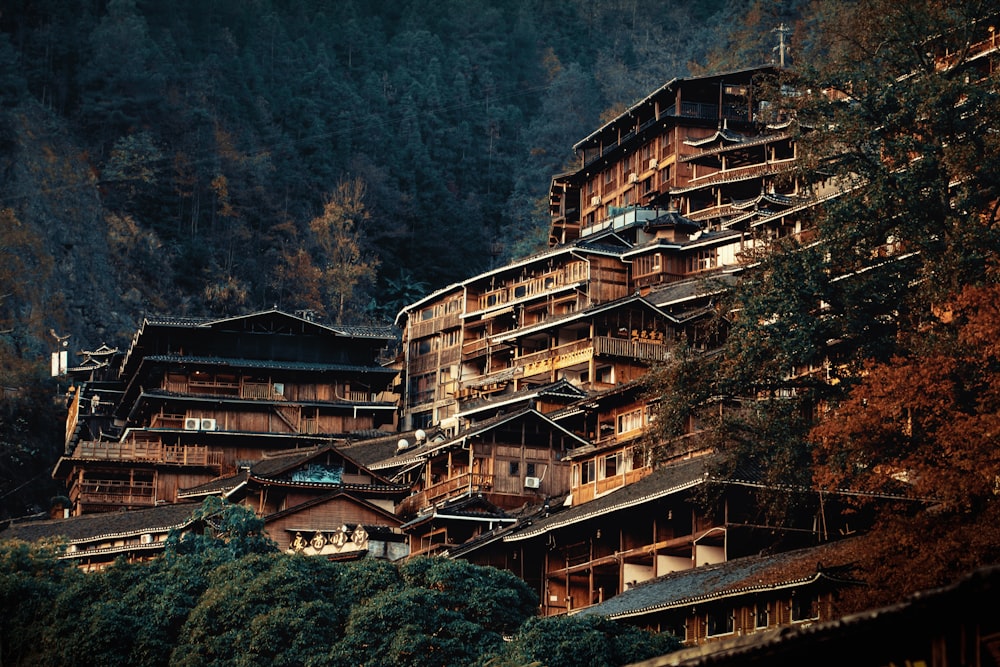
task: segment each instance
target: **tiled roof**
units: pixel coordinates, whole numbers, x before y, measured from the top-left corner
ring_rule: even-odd
[[[421,513],[416,517],[401,527],[407,529],[433,519],[443,517],[458,517],[512,521],[516,519],[505,511],[487,500],[479,494],[454,499],[434,507],[429,511]]]
[[[679,282],[669,283],[663,287],[652,290],[646,298],[660,307],[664,307],[693,299],[703,298],[717,294],[721,291],[721,285],[735,283],[734,277],[729,274],[718,274],[712,276]]]
[[[144,358],[144,362],[197,364],[238,368],[249,368],[318,371],[353,371],[360,372],[393,374],[398,372],[375,363],[368,365],[309,362],[286,361],[265,359],[254,359],[184,355],[149,355]]]
[[[553,421],[547,416],[532,408],[524,408],[514,412],[502,414],[479,422],[471,426],[454,437],[443,441],[431,441],[417,447],[409,449],[384,460],[371,464],[374,470],[390,468],[397,468],[421,461],[440,450],[459,445],[465,442],[471,436],[489,431],[499,425],[520,419],[532,419],[541,420],[550,424],[553,430],[561,432],[569,438],[577,440],[581,445],[587,443],[584,439]]]
[[[703,456],[661,468],[639,481],[621,488],[600,498],[551,514],[547,517],[533,521],[517,532],[504,537],[504,541],[517,541],[529,539],[559,528],[641,504],[677,493],[701,484],[708,479],[708,456]]]
[[[911,638],[922,628],[932,626],[941,629],[982,613],[980,609],[991,609],[1000,583],[1000,568],[994,565],[976,569],[949,585],[917,592],[891,605],[867,610],[827,621],[799,624],[731,637],[679,650],[642,663],[649,666],[706,667],[727,665],[814,664],[821,655],[823,664],[853,664],[859,662],[859,655],[875,641],[901,647],[912,643]]]
[[[554,383],[526,388],[507,394],[491,395],[487,397],[467,401],[462,407],[461,416],[469,415],[479,411],[527,400],[537,397],[554,397],[573,400],[586,396],[588,392],[577,387],[565,379],[560,379]],[[490,376],[488,382],[494,382],[496,376]]]
[[[197,486],[184,489],[178,491],[178,497],[182,498],[198,496],[211,495],[231,491],[240,485],[246,482],[249,476],[249,471],[244,469],[234,475],[218,478]]]
[[[343,452],[362,465],[368,466],[392,458],[397,452],[399,440],[405,439],[409,442],[415,442],[414,431],[400,433],[384,434],[378,436],[361,439],[345,444],[340,447]]]
[[[606,601],[577,612],[581,616],[600,615],[612,618],[623,618],[671,608],[690,605],[697,602],[735,596],[758,590],[763,591],[802,585],[824,578],[847,583],[859,583],[849,575],[853,564],[856,538],[849,538],[819,546],[773,554],[748,557],[671,573],[634,586]]]
[[[160,533],[187,525],[191,521],[193,513],[200,505],[196,503],[179,503],[163,505],[145,509],[92,514],[55,520],[29,521],[22,523],[13,523],[0,532],[0,539],[19,539],[33,542],[41,539],[62,537],[72,542],[85,542],[102,538],[149,533]]]

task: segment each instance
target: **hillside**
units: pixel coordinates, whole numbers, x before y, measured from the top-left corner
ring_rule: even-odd
[[[0,352],[5,390],[0,485],[5,516],[35,513],[56,490],[42,481],[60,447],[60,386],[45,377],[48,355],[67,334],[73,351],[107,343],[124,346],[143,315],[226,315],[276,306],[346,323],[383,323],[428,292],[537,249],[545,241],[548,180],[571,163],[573,143],[665,81],[689,73],[771,59],[777,22],[796,26],[795,63],[774,86],[794,113],[803,182],[850,184],[851,194],[816,210],[810,237],[773,239],[775,252],[759,256],[734,290],[713,303],[714,325],[729,335],[722,350],[662,368],[650,386],[660,400],[654,436],[667,445],[684,437],[684,424],[701,423],[703,443],[727,454],[730,468],[752,464],[773,488],[816,487],[889,498],[903,482],[932,509],[918,516],[887,514],[856,555],[870,585],[842,599],[843,614],[893,602],[906,593],[949,583],[965,572],[1000,558],[995,489],[1000,463],[994,442],[1000,408],[998,213],[1000,150],[991,121],[997,116],[995,49],[980,61],[969,45],[982,43],[983,18],[996,18],[996,7],[946,3],[817,3],[797,17],[802,4],[716,3],[694,9],[675,2],[345,3],[315,11],[275,4],[103,1],[77,15],[56,1],[20,4],[0,14],[1,237],[10,261],[0,268]],[[746,408],[716,419],[721,401]],[[968,69],[949,68],[955,52]]]

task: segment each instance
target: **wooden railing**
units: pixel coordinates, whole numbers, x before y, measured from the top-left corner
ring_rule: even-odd
[[[405,515],[413,514],[422,508],[430,506],[437,502],[464,491],[485,491],[492,488],[493,480],[493,474],[465,473],[432,485],[421,491],[404,499],[398,509],[398,513]]]
[[[573,506],[587,502],[610,491],[638,481],[645,477],[653,470],[646,466],[599,480],[595,480],[571,489]]]
[[[280,400],[284,398],[283,395],[275,394],[273,387],[270,383],[257,383],[247,382],[242,385],[240,392],[240,397],[247,399],[270,400]]]
[[[520,356],[516,358],[515,363],[527,367],[546,361],[556,364],[557,369],[559,366],[559,360],[565,358],[576,358],[580,352],[588,350],[592,347],[592,342],[588,339],[584,339],[561,345],[538,352],[531,353]]]
[[[603,355],[625,357],[649,361],[664,361],[669,358],[671,346],[663,344],[662,342],[632,338],[596,337],[593,342],[596,355]]]
[[[223,457],[221,452],[210,451],[207,446],[180,446],[166,445],[156,442],[121,442],[83,441],[78,444],[73,457],[95,460],[146,462],[186,466],[203,466],[222,467]]]
[[[451,328],[456,328],[461,324],[459,312],[457,311],[445,315],[418,322],[413,322],[410,326],[411,330],[410,334],[412,338],[419,338],[427,336],[435,332]]]
[[[84,503],[99,504],[132,505],[151,506],[155,504],[155,492],[153,483],[144,481],[106,480],[90,480],[74,484],[71,490],[71,500]]]

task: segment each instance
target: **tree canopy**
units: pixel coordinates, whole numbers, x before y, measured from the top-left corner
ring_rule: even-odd
[[[372,558],[340,563],[298,554],[281,553],[260,531],[260,521],[250,510],[211,499],[201,507],[196,516],[213,527],[209,533],[171,536],[164,554],[144,563],[119,562],[100,572],[85,573],[58,557],[63,549],[57,544],[28,545],[17,541],[0,542],[0,599],[10,611],[0,630],[0,660],[6,665],[344,665],[460,665],[493,664],[519,656],[545,657],[552,665],[567,664],[569,646],[586,647],[586,664],[617,665],[677,648],[677,643],[614,622],[550,619],[540,626],[525,624],[537,613],[538,597],[512,573],[457,560],[423,557],[396,564]],[[564,648],[545,646],[556,636]]]
[[[994,432],[991,383],[993,370],[990,299],[996,297],[1000,145],[991,126],[999,111],[997,71],[978,55],[990,46],[998,10],[993,3],[900,1],[816,3],[796,29],[794,60],[775,83],[772,95],[788,113],[799,147],[797,179],[816,195],[829,194],[831,184],[843,193],[812,208],[808,235],[774,242],[749,265],[717,310],[729,333],[724,347],[709,359],[678,361],[651,378],[651,387],[672,387],[673,397],[662,401],[661,409],[700,418],[732,466],[754,462],[773,484],[912,494],[958,509],[979,506],[989,498],[998,466],[987,442]],[[677,420],[666,414],[658,422],[662,434],[677,440]]]

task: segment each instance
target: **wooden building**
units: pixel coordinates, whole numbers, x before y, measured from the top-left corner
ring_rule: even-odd
[[[394,484],[356,462],[330,444],[309,449],[269,454],[235,474],[177,493],[182,500],[198,500],[210,495],[217,495],[248,508],[264,519],[267,532],[282,550],[335,559],[359,558],[367,555],[394,561],[407,555],[406,539],[399,528],[402,522],[393,512],[395,504],[409,493],[406,487]]]
[[[182,534],[200,532],[204,527],[204,521],[194,519],[199,504],[182,502],[134,510],[111,513],[100,513],[42,520],[23,520],[12,522],[0,531],[0,539],[37,542],[46,540],[65,543],[65,550],[58,558],[74,563],[86,571],[100,570],[107,567],[121,557],[130,563],[148,560],[161,554],[171,533]]]
[[[382,471],[393,480],[410,486],[411,494],[397,505],[396,513],[408,523],[403,527],[411,537],[411,554],[435,553],[461,544],[475,536],[510,521],[507,511],[527,505],[537,505],[568,488],[570,471],[565,455],[572,449],[585,444],[586,440],[563,428],[535,409],[527,408],[515,412],[500,415],[469,427],[453,437],[441,436],[400,451],[394,456],[371,465],[372,470]],[[458,518],[456,508],[461,502],[464,515]]]
[[[518,520],[448,549],[446,556],[510,570],[537,591],[544,616],[571,613],[608,601],[637,585],[674,572],[690,570],[766,551],[775,553],[823,543],[860,528],[871,518],[853,514],[849,526],[841,512],[841,499],[821,496],[806,489],[794,490],[797,511],[780,525],[767,522],[761,512],[760,490],[763,486],[759,472],[747,470],[722,477],[713,470],[711,454],[693,455],[647,471],[637,471],[638,480],[625,483],[618,475],[613,488],[579,504],[572,496],[550,500],[519,516]],[[704,499],[711,496],[718,500],[708,505]]]
[[[630,667],[788,667],[807,664],[819,667],[837,667],[848,664],[863,667],[907,666],[912,667],[994,667],[1000,663],[1000,620],[991,610],[1000,582],[1000,568],[991,565],[972,572],[945,586],[913,594],[893,605],[830,619],[821,614],[815,619],[805,619],[780,627],[760,628],[748,633],[737,633],[634,664]]]
[[[356,434],[395,430],[397,401],[391,390],[397,371],[379,363],[380,354],[396,340],[391,329],[332,327],[274,310],[238,317],[213,320],[145,319],[115,371],[113,387],[108,380],[79,382],[69,405],[66,450],[52,474],[66,483],[75,514],[152,506],[176,501],[180,490],[235,473],[242,464],[258,460],[270,452],[321,445]]]
[[[732,637],[766,632],[780,626],[786,627],[825,621],[836,617],[836,596],[844,587],[862,585],[852,570],[853,539],[819,546],[787,551],[771,555],[756,555],[737,558],[689,570],[673,572],[630,587],[618,596],[578,612],[580,616],[598,615],[625,622],[658,632],[670,632],[689,646],[708,644]]]

